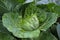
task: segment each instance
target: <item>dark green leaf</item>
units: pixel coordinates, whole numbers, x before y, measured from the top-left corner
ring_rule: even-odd
[[[0,22],[0,40],[14,40],[15,38],[9,33],[11,32],[8,32],[6,28],[3,26],[1,20]]]
[[[23,3],[27,0],[16,0],[20,3]]]
[[[24,3],[20,3],[16,0],[0,0],[0,8],[1,12],[6,12],[15,11],[19,10],[20,6]]]
[[[49,10],[51,11],[49,12],[53,12],[58,14],[60,18],[60,6],[52,3],[47,5],[48,9]]]
[[[14,40],[14,37],[13,37],[7,33],[4,33],[0,32],[0,40]]]
[[[60,40],[60,24],[58,23],[56,28],[57,30],[58,36]]]
[[[36,39],[33,40],[57,40],[57,38],[49,32],[41,32],[40,36]]]

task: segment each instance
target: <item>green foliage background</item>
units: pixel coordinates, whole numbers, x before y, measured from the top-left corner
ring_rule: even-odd
[[[51,26],[55,24],[53,23],[57,23],[57,18],[60,17],[60,8],[59,3],[58,3],[55,1],[49,0],[51,1],[48,0],[45,4],[45,1],[44,0],[31,0],[31,2],[27,2],[26,0],[0,0],[0,40],[58,40],[58,38],[54,37],[56,36],[52,34],[50,30],[52,30],[50,28],[54,26]],[[38,2],[40,1],[40,3]]]

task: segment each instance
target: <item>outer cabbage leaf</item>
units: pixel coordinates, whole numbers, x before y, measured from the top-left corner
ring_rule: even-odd
[[[50,3],[48,4],[38,5],[39,8],[43,10],[48,12],[52,12],[58,14],[59,18],[60,16],[60,10],[59,12],[60,8],[60,5],[58,5],[54,3]]]
[[[19,10],[19,9],[23,4],[25,1],[23,0],[0,0],[0,12],[4,12],[3,13],[11,11],[15,11],[15,12]]]
[[[10,35],[9,34],[0,32],[0,40],[15,40],[13,39],[15,38]]]
[[[60,16],[60,6],[56,6],[54,9],[54,12],[58,14],[59,18]]]
[[[11,32],[8,32],[6,28],[2,25],[2,21],[0,21],[0,40],[15,40],[15,38],[9,33]]]
[[[8,11],[4,5],[1,1],[1,0],[0,1],[0,13],[3,13]]]
[[[4,33],[8,32],[6,33],[9,33],[7,29],[2,25],[2,21],[0,19],[0,32]],[[3,29],[3,30],[2,31],[2,29]]]
[[[57,13],[59,16],[60,18],[60,5],[57,5],[53,3],[49,3],[51,4],[47,4],[48,10],[51,12]],[[46,9],[47,9],[47,8],[46,7]]]
[[[46,31],[50,26],[51,28],[51,25],[55,23],[57,20],[58,14],[53,13],[49,13],[47,17],[48,17],[44,23],[40,26],[40,30]]]
[[[56,27],[59,39],[60,40],[60,30],[59,27],[60,29],[60,24],[58,23]]]
[[[40,30],[35,27],[38,27],[39,26],[39,22],[36,16],[37,15],[34,15],[27,17],[23,19],[22,16],[17,13],[5,13],[2,18],[3,24],[9,31],[13,33],[13,35],[14,35],[19,38],[31,38],[38,37],[40,32]],[[27,29],[28,29],[28,30],[27,31]]]
[[[40,40],[57,40],[57,38],[49,32],[42,32],[39,37]]]
[[[34,39],[35,40],[58,40],[56,37],[49,32],[41,32],[40,36],[39,37]]]
[[[14,6],[16,3],[13,6],[13,3],[10,0],[0,0],[1,3],[0,5],[0,7],[4,8],[5,10],[12,11],[12,8],[14,8]],[[1,5],[1,4],[3,4]]]
[[[26,39],[27,40],[59,40],[52,34],[51,34],[50,30],[49,32],[45,31],[47,32],[41,32],[39,37],[30,39]],[[25,40],[25,39],[24,39],[24,40]]]
[[[39,36],[40,37],[35,38],[31,38],[23,39],[21,40],[58,40],[54,35],[49,32],[41,32]]]

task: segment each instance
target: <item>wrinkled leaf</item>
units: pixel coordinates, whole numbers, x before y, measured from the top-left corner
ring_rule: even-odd
[[[39,20],[40,24],[45,22],[45,21],[47,18],[47,12],[43,11],[44,10],[39,10],[39,13],[37,13],[37,16]]]
[[[26,8],[25,13],[24,15],[27,16],[34,14],[36,14],[41,25],[41,22],[44,22],[45,21],[47,17],[47,13],[44,11],[39,9],[35,4],[36,3],[30,3],[28,7]]]
[[[4,15],[2,21],[3,21],[3,25],[11,32],[14,33],[12,34],[19,38],[31,38],[38,37],[40,32],[40,30],[35,28],[39,26],[38,20],[36,16],[37,15],[34,15],[27,17],[23,19],[22,19],[21,15],[20,17],[18,13],[7,13],[5,14]],[[8,21],[8,22],[7,23],[7,21]],[[8,25],[7,26],[7,24],[8,24]],[[29,30],[30,30],[30,31],[29,32]]]
[[[48,13],[48,17],[46,21],[40,26],[40,30],[46,31],[50,26],[51,28],[51,25],[55,23],[57,20],[58,15],[54,13],[50,13],[49,15]]]

